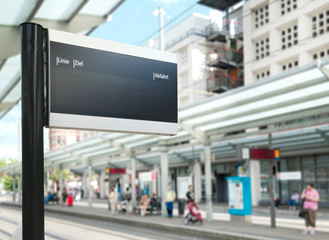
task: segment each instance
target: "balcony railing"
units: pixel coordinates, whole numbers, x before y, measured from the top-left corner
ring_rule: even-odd
[[[230,48],[228,48],[224,46],[218,46],[209,51],[208,50],[206,62],[207,60],[207,65],[215,67],[225,68],[230,67],[241,67],[243,63],[243,50],[242,48],[238,50]]]
[[[225,41],[227,36],[231,38],[238,38],[242,37],[243,33],[243,25],[242,18],[239,18],[231,20],[227,20],[223,19],[222,24],[214,23],[216,22],[211,22],[206,28],[206,35],[208,40],[212,41],[216,40],[221,41]]]
[[[218,93],[226,91],[230,89],[239,87],[244,85],[244,79],[239,77],[233,76],[223,72],[217,71],[219,72],[216,72],[211,76],[207,79],[207,90],[211,92],[218,92]]]

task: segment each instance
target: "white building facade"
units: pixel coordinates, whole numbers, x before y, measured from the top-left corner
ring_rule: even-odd
[[[312,63],[329,57],[329,44],[328,40],[329,32],[329,1],[311,0],[253,0],[245,3],[243,7],[244,25],[244,76],[246,85],[293,69],[297,67],[308,65]]]
[[[214,94],[207,92],[206,82],[205,80],[210,76],[210,72],[207,67],[206,62],[206,53],[213,45],[207,41],[205,35],[205,30],[210,21],[210,17],[208,16],[195,13],[189,16],[168,30],[164,34],[164,41],[165,51],[169,52],[176,53],[178,64],[178,102],[179,108],[195,103]],[[144,45],[144,47],[148,47],[156,49],[159,49],[159,40],[157,36]]]

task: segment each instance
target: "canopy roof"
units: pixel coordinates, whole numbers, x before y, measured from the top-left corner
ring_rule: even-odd
[[[106,21],[107,17],[113,13],[125,0],[55,0],[16,0],[14,1],[5,1],[1,4],[0,13],[0,105],[0,119],[20,100],[21,96],[20,55],[18,55],[20,50],[20,40],[19,25],[23,22],[33,22],[41,24],[44,28],[50,28],[70,32],[83,34],[87,35],[100,24]]]
[[[45,153],[45,168],[60,166],[68,168],[77,173],[84,171],[86,165],[91,163],[96,171],[100,171],[108,166],[119,167],[127,167],[132,157],[136,158],[137,164],[137,169],[148,169],[160,164],[160,153],[167,150],[169,154],[169,165],[178,166],[199,159],[205,145],[211,145],[215,162],[237,161],[236,154],[237,146],[257,147],[268,146],[268,133],[272,133],[272,146],[278,148],[287,153],[295,149],[320,148],[325,147],[328,151],[329,137],[329,60],[321,64],[302,67],[290,72],[242,87],[208,99],[195,105],[179,110],[179,119],[180,127],[177,135],[172,137],[163,137],[148,135],[141,135],[122,133],[101,133],[97,136],[78,143]],[[9,171],[13,168],[19,172],[22,166],[18,163],[0,171]]]

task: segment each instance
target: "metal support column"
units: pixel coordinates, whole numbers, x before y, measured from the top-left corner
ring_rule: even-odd
[[[103,171],[105,170],[101,171],[100,175],[99,179],[100,177],[99,183],[100,185],[99,189],[100,187],[99,191],[100,189],[100,198],[103,199],[104,199],[105,195],[105,181],[104,183],[105,175],[105,171]]]
[[[44,80],[43,76],[44,70],[43,48],[44,30],[41,25],[30,23],[24,23],[20,25],[21,52],[22,100],[21,98],[22,124],[22,170],[23,182],[22,180],[23,194],[22,215],[23,231],[22,236],[24,240],[44,240],[44,208],[43,175],[44,171],[43,146],[44,107]]]
[[[273,171],[275,164],[275,160],[270,160],[270,173],[269,171],[270,177],[270,187],[271,191],[270,193],[271,211],[271,226],[272,228],[276,228],[276,220],[275,205],[274,200],[275,202],[274,189],[274,180]],[[272,146],[272,134],[269,134],[269,147],[271,150]]]
[[[131,194],[132,210],[134,210],[136,206],[136,188],[135,184],[136,174],[136,159],[137,158],[133,157],[131,159]]]
[[[21,180],[21,174],[19,174],[18,177],[18,202],[21,203],[22,201],[22,197],[21,199],[22,195],[22,180],[21,182],[22,178]]]
[[[59,191],[58,195],[62,206],[63,204],[64,206],[63,198],[62,200],[63,196],[63,167],[61,166],[59,166],[60,173],[59,174]]]
[[[205,152],[205,172],[206,198],[206,217],[207,221],[212,221],[212,197],[211,178],[211,147],[210,145],[206,145],[204,148]]]
[[[160,51],[164,51],[164,26],[163,22],[164,10],[161,6],[159,9],[159,47]]]
[[[13,202],[16,202],[16,177],[15,173],[12,177],[13,179],[12,183],[13,197]]]
[[[162,151],[161,154],[161,210],[163,216],[165,216],[167,215],[166,208],[166,199],[168,184],[168,152],[166,151]]]
[[[93,192],[91,184],[92,176],[92,166],[90,161],[88,164],[88,207],[92,207],[92,192]]]

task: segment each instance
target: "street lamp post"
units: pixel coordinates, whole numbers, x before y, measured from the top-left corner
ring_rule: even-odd
[[[153,11],[154,16],[159,16],[159,49],[160,51],[164,51],[164,30],[163,17],[165,14],[164,9],[161,7],[158,8],[160,9],[155,9],[157,10]]]

